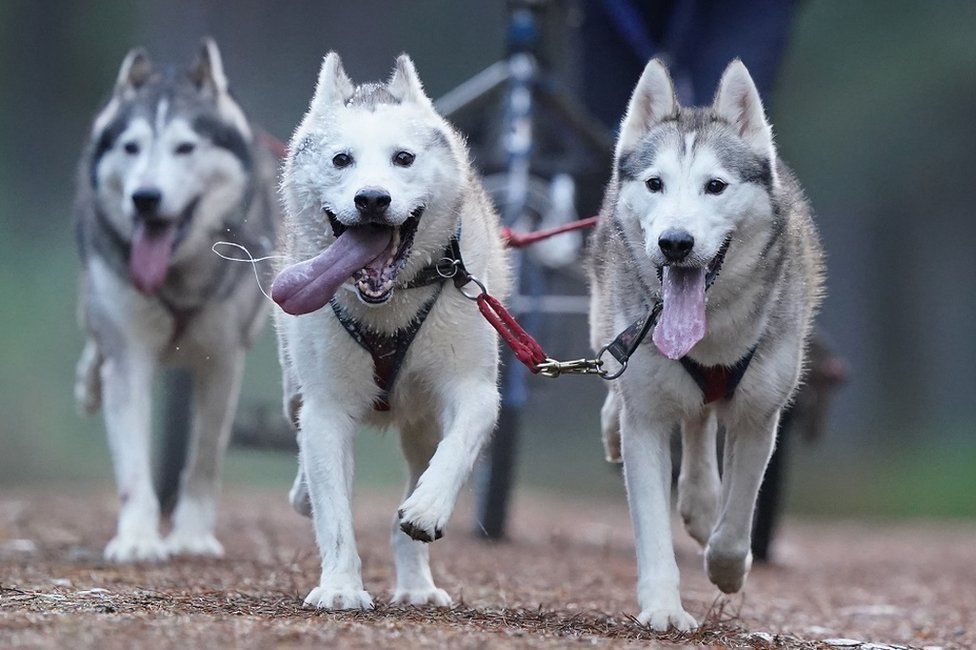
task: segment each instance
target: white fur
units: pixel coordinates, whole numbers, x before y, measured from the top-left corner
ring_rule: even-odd
[[[377,395],[371,358],[344,330],[329,307],[298,318],[275,312],[285,379],[285,410],[291,417],[297,408],[296,390],[301,392],[299,417],[300,467],[289,498],[300,512],[311,511],[323,565],[318,585],[306,598],[307,605],[327,609],[369,609],[373,602],[363,585],[352,520],[353,437],[364,424],[398,429],[410,472],[405,497],[394,522],[392,541],[396,563],[395,603],[449,605],[452,599],[433,583],[426,544],[407,537],[400,525],[410,525],[432,538],[446,526],[459,492],[496,420],[499,401],[497,339],[474,305],[447,283],[409,350],[394,389],[389,414],[372,410]],[[388,89],[401,103],[376,106],[374,111],[345,105],[354,89],[334,52],[325,58],[311,107],[293,137],[282,186],[290,230],[285,252],[293,261],[312,255],[334,241],[323,208],[333,210],[342,223],[356,223],[353,195],[364,186],[384,187],[392,195],[389,223],[402,223],[418,205],[426,206],[409,259],[399,278],[407,278],[438,256],[461,220],[461,249],[468,270],[483,280],[493,294],[504,297],[508,287],[507,269],[498,234],[497,218],[471,171],[462,141],[434,111],[407,56],[399,59]],[[361,304],[352,291],[340,291],[338,298],[350,314],[365,325],[388,333],[408,324],[434,289],[396,289],[388,302],[375,308]],[[399,149],[417,155],[410,168],[393,167],[390,160]],[[447,135],[449,150],[430,148],[429,140],[433,127]],[[338,171],[330,161],[340,151],[353,157],[355,164]]]

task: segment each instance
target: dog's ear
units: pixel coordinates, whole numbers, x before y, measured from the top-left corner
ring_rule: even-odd
[[[226,94],[228,90],[228,82],[223,66],[221,53],[214,39],[207,37],[202,42],[196,59],[190,68],[189,75],[192,82],[201,90],[212,91],[218,95]]]
[[[735,59],[727,67],[722,76],[713,103],[713,110],[716,115],[730,123],[755,152],[772,161],[775,157],[772,130],[765,116],[763,106],[757,88],[746,67],[740,59]]]
[[[676,113],[678,105],[673,84],[665,66],[660,60],[655,58],[648,62],[633,92],[621,125],[617,148],[618,153],[634,146],[641,137],[657,124]]]
[[[433,110],[433,104],[425,92],[413,62],[407,54],[401,54],[396,60],[393,72],[387,84],[387,88],[392,95],[402,102],[412,102]]]
[[[319,74],[315,91],[310,106],[310,112],[317,113],[322,112],[332,106],[344,103],[352,96],[355,89],[353,83],[345,72],[338,54],[330,51],[324,58]]]
[[[123,61],[118,74],[115,87],[115,93],[121,95],[136,90],[147,82],[152,72],[151,62],[145,49],[140,47],[130,50]]]

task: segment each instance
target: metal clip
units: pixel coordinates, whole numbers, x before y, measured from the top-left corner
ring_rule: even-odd
[[[565,374],[595,374],[603,377],[607,372],[603,369],[603,362],[596,359],[580,359],[568,361],[560,361],[549,358],[544,362],[539,364],[535,367],[541,375],[551,378],[555,378]]]

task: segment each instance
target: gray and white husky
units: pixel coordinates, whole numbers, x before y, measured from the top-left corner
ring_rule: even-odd
[[[657,305],[659,316],[650,342],[636,350],[625,373],[613,384],[601,414],[608,459],[622,460],[637,549],[639,620],[657,630],[693,628],[697,623],[682,607],[670,529],[671,467],[669,441],[673,426],[681,424],[683,450],[677,505],[688,532],[705,547],[705,565],[710,580],[726,594],[740,590],[750,567],[750,535],[757,492],[773,447],[779,414],[797,386],[803,368],[805,344],[822,291],[822,254],[810,211],[796,180],[777,156],[758,92],[744,65],[736,59],[726,69],[711,108],[696,109],[679,107],[668,72],[654,59],[646,67],[634,91],[621,127],[613,173],[593,242],[591,270],[591,343],[599,350]],[[716,434],[719,421],[726,430],[722,476],[717,465]]]
[[[452,599],[432,581],[426,543],[440,537],[481,447],[495,426],[499,402],[497,337],[470,301],[445,280],[453,265],[436,266],[459,251],[467,269],[500,298],[507,294],[509,279],[497,216],[472,169],[463,139],[435,111],[408,56],[399,56],[388,83],[353,86],[335,53],[324,58],[311,106],[290,142],[282,183],[286,214],[284,253],[292,265],[278,276],[271,294],[284,308],[275,312],[284,377],[286,414],[299,426],[300,468],[290,497],[298,512],[311,515],[322,560],[321,577],[304,602],[322,609],[371,609],[373,600],[363,587],[352,517],[353,439],[363,425],[397,428],[409,471],[405,497],[394,519],[392,538],[396,567],[395,603],[448,605]]]
[[[75,397],[89,413],[103,406],[121,506],[116,534],[104,552],[113,561],[158,561],[175,554],[221,556],[222,548],[213,533],[220,466],[238,399],[245,351],[265,322],[267,304],[245,265],[228,265],[210,250],[217,239],[245,244],[256,256],[274,246],[276,225],[273,157],[258,144],[241,108],[232,97],[216,43],[205,40],[196,63],[186,72],[155,69],[143,49],[132,50],[123,61],[111,99],[97,115],[80,166],[76,212],[83,277],[79,309],[88,338],[78,367]],[[160,506],[152,485],[150,459],[151,395],[156,370],[173,366],[189,369],[193,377],[191,439],[170,533],[164,541],[159,532]]]

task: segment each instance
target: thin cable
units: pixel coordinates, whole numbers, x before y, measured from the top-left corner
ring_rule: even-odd
[[[260,291],[268,300],[274,301],[262,285],[257,269],[256,263],[276,259],[286,259],[286,255],[270,255],[258,258],[253,257],[249,250],[244,246],[235,242],[221,241],[217,241],[212,245],[211,250],[217,255],[225,260],[237,262],[245,262],[251,264],[255,279]],[[247,255],[247,259],[227,256],[217,250],[217,246],[230,246],[241,250]]]

